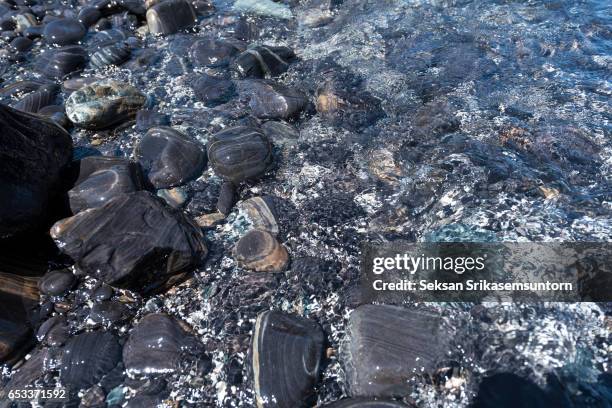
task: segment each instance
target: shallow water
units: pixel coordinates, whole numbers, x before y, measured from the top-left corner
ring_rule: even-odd
[[[281,221],[281,238],[289,249],[293,267],[286,275],[259,275],[239,270],[231,255],[231,248],[249,223],[236,208],[225,223],[208,232],[211,255],[192,281],[165,294],[137,303],[138,315],[161,309],[182,318],[192,326],[213,359],[213,371],[203,379],[191,372],[170,377],[170,397],[198,406],[253,406],[247,349],[256,313],[272,308],[299,313],[319,321],[327,333],[330,348],[339,349],[357,280],[361,243],[393,240],[608,241],[612,233],[612,149],[611,130],[612,6],[607,1],[455,1],[345,0],[334,9],[332,21],[315,29],[302,24],[305,7],[287,7],[294,19],[275,20],[261,15],[247,18],[261,33],[251,44],[289,45],[300,58],[280,80],[307,91],[312,99],[328,65],[356,79],[356,89],[377,98],[384,114],[360,127],[326,122],[311,109],[292,123],[300,132],[297,140],[276,141],[278,167],[267,177],[242,189],[241,198],[268,193],[285,199]],[[611,370],[610,305],[585,303],[525,305],[485,304],[487,319],[476,316],[471,304],[414,305],[439,310],[454,337],[448,360],[462,369],[454,387],[445,387],[425,379],[417,380],[412,398],[420,407],[467,407],[484,375],[512,371],[545,387],[551,375],[560,379],[579,406],[606,399],[610,392],[599,376]],[[153,48],[161,57],[144,69],[121,67],[83,73],[128,81],[150,96],[152,105],[170,116],[172,125],[204,143],[213,132],[243,120],[247,113],[238,102],[209,110],[196,100],[190,86],[195,71],[187,54],[195,37],[230,35],[236,24],[233,2],[217,1],[218,13],[201,22],[199,29],[162,38],[141,37],[140,49]],[[76,146],[94,146],[105,154],[131,157],[133,144],[143,134],[128,126],[112,132],[72,131]],[[201,178],[185,187],[190,196],[185,210],[193,216],[212,211],[220,181],[210,169]],[[345,396],[344,374],[337,357],[330,358],[318,390],[319,404]],[[37,77],[30,62],[7,67],[3,83]],[[76,313],[67,315],[73,331],[90,326]],[[123,334],[131,324],[111,328]]]

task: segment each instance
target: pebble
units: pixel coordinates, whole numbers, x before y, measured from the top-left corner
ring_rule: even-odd
[[[228,66],[235,56],[239,54],[244,48],[243,44],[238,41],[233,41],[210,38],[206,38],[196,41],[193,45],[190,52],[192,61],[195,66],[202,67],[221,67]]]
[[[274,206],[270,197],[255,197],[242,201],[239,205],[241,209],[245,212],[254,229],[264,230],[275,236],[279,235],[279,227],[276,219]]]
[[[58,85],[52,84],[41,86],[38,90],[27,94],[16,103],[14,107],[24,112],[35,113],[39,112],[43,108],[49,105],[53,105],[55,102],[60,89]]]
[[[248,49],[235,58],[231,68],[242,78],[268,78],[275,77],[287,71],[289,65],[295,57],[293,50],[284,46],[270,46],[262,45]]]
[[[110,285],[103,284],[102,285],[95,289],[92,296],[92,300],[95,302],[99,302],[111,299],[113,295],[113,289]]]
[[[47,50],[38,57],[36,63],[36,70],[48,78],[62,79],[71,74],[81,71],[85,66],[88,60],[88,55],[85,49],[77,45],[72,46],[67,46],[52,50]]]
[[[174,208],[180,208],[188,200],[188,196],[184,189],[178,187],[170,189],[161,189],[157,191],[157,196],[161,198],[169,205]]]
[[[199,216],[195,218],[197,225],[203,228],[211,228],[221,222],[225,219],[225,214],[218,212],[206,214]]]
[[[197,15],[191,3],[186,0],[165,0],[150,7],[146,12],[146,18],[149,30],[153,34],[172,34],[184,29],[191,27],[197,23]]]
[[[174,187],[195,179],[201,175],[206,163],[206,154],[197,142],[191,140],[184,134],[170,127],[155,127],[150,129],[135,147],[134,152],[135,157],[141,165],[150,183],[157,189]]]
[[[241,81],[238,86],[239,92],[241,99],[248,100],[248,104],[253,115],[260,119],[286,119],[293,118],[305,108],[308,102],[306,95],[296,89],[267,80],[250,80],[246,81]]]
[[[67,117],[65,113],[64,107],[60,105],[49,105],[41,108],[37,113],[37,114],[50,120],[65,128],[69,126],[70,122]]]
[[[78,21],[86,27],[89,27],[93,25],[102,17],[102,13],[96,8],[92,6],[85,6],[80,9],[77,17]]]
[[[273,235],[266,231],[254,229],[246,233],[237,243],[234,249],[235,258],[239,266],[260,272],[281,272],[285,270],[289,261],[289,257],[286,249],[278,241]]]
[[[68,325],[65,318],[61,316],[55,316],[46,320],[40,327],[36,335],[38,341],[52,347],[62,346],[69,339]]]
[[[229,214],[237,199],[236,186],[231,182],[227,182],[227,181],[222,184],[219,195],[217,203],[217,207],[218,211],[225,215]]]
[[[219,175],[237,184],[244,180],[257,178],[263,175],[271,165],[273,160],[271,143],[259,129],[245,126],[239,126],[226,129],[213,135],[209,141],[207,150],[209,163]]]
[[[109,301],[105,300],[96,303],[92,306],[89,317],[94,323],[103,324],[115,324],[130,317],[131,313],[128,307],[122,303],[115,301]]]
[[[32,47],[33,41],[26,37],[15,37],[10,43],[10,47],[14,50],[18,52],[24,52],[28,50]]]
[[[77,43],[79,41],[86,35],[87,31],[86,27],[76,19],[67,18],[51,21],[44,26],[43,37],[48,44],[65,45]]]
[[[89,387],[98,382],[118,364],[121,360],[121,352],[122,348],[115,335],[108,332],[95,331],[83,333],[71,338],[65,346],[60,366],[60,378],[63,384],[74,390],[84,389]]]
[[[131,55],[131,50],[130,46],[124,43],[119,43],[100,48],[100,49],[91,55],[90,62],[93,67],[99,69],[109,65],[113,65],[118,66],[127,61]]]
[[[192,86],[195,96],[208,107],[214,107],[227,102],[233,98],[236,94],[236,88],[232,80],[218,78],[207,75],[202,75],[195,80]]]
[[[182,212],[171,209],[160,200],[147,192],[141,191],[135,193],[120,195],[103,206],[85,211],[56,223],[51,230],[51,234],[60,249],[74,260],[78,269],[111,285],[130,288],[143,293],[154,291],[167,284],[171,284],[191,267],[196,265],[207,255],[207,249],[201,232]]]
[[[315,394],[315,386],[317,382],[323,354],[324,333],[316,322],[302,317],[277,311],[267,311],[258,315],[253,332],[252,347],[252,370],[254,379],[253,383],[257,408],[274,407],[293,407],[314,406]]]
[[[39,282],[39,287],[41,292],[48,295],[57,296],[63,295],[65,293],[72,287],[75,281],[75,277],[73,273],[68,270],[55,270],[46,273]]]
[[[178,372],[181,368],[182,357],[191,354],[194,359],[200,348],[197,339],[184,330],[180,323],[172,317],[162,313],[153,313],[143,317],[133,328],[124,347],[123,358],[127,373],[131,376],[154,375]]]
[[[396,306],[367,304],[359,307],[353,311],[349,318],[345,340],[340,351],[341,362],[345,369],[349,396],[400,397],[409,395],[411,391],[410,381],[416,373],[421,374],[432,373],[438,360],[444,358],[450,334],[442,332],[440,318],[431,313]]]
[[[146,97],[134,87],[125,83],[113,80],[102,80],[82,87],[71,94],[66,103],[66,112],[70,120],[77,126],[89,129],[102,129],[117,125],[134,117],[136,113],[146,103]]]
[[[16,233],[43,226],[48,210],[48,201],[58,189],[62,172],[70,162],[72,155],[72,137],[63,129],[53,122],[11,108],[0,104],[0,145],[11,146],[11,149],[3,149],[0,153],[0,178],[3,188],[0,204],[0,238],[9,236]]]
[[[165,115],[153,110],[139,110],[136,115],[136,129],[142,131],[146,131],[153,127],[160,126],[170,126],[170,121],[167,115]]]

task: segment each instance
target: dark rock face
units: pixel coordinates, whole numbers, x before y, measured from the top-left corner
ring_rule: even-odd
[[[448,340],[440,329],[440,319],[434,315],[426,312],[385,305],[362,305],[350,315],[347,331],[347,336],[342,346],[341,355],[351,396],[370,396],[387,397],[408,395],[411,391],[408,381],[416,374],[432,372],[438,360],[444,357]]]
[[[312,406],[311,400],[314,395],[314,387],[318,378],[323,349],[324,335],[318,324],[313,321],[297,316],[275,311],[265,311],[258,316],[253,334],[252,349],[252,363],[256,400],[258,408],[269,407],[301,407]]]
[[[193,85],[193,89],[196,96],[200,101],[204,102],[205,106],[209,107],[213,107],[227,102],[236,95],[236,90],[233,81],[225,79],[217,78],[207,75],[203,75],[194,81]]]
[[[82,212],[55,224],[50,233],[63,251],[75,260],[77,267],[84,272],[114,286],[129,287],[144,293],[157,289],[165,282],[172,283],[174,275],[184,272],[201,261],[207,252],[201,231],[180,212],[167,207],[163,202],[147,192],[141,191],[119,196],[101,207]]]
[[[48,295],[58,296],[63,294],[72,287],[75,281],[74,275],[68,270],[53,270],[55,271],[50,271],[43,276],[39,283],[39,287],[41,292]]]
[[[147,24],[151,33],[156,34],[171,34],[187,28],[191,27],[197,23],[197,16],[191,3],[185,0],[164,0],[150,8],[146,13]]]
[[[197,340],[183,329],[177,320],[167,315],[158,313],[145,315],[131,332],[124,348],[123,355],[124,364],[128,373],[135,376],[173,373],[180,370],[182,357],[196,352],[200,348]]]
[[[72,93],[66,102],[66,112],[69,118],[75,125],[90,129],[103,129],[120,123],[134,117],[136,113],[146,103],[146,97],[131,85],[112,80],[102,80],[85,86]]]
[[[0,105],[0,140],[2,147],[0,151],[0,180],[3,186],[2,199],[0,203],[0,237],[4,237],[39,226],[46,215],[49,201],[57,189],[62,171],[71,160],[72,152],[72,139],[66,131],[53,122]]]
[[[351,399],[346,399],[335,402],[330,404],[324,405],[324,408],[408,408],[408,406],[402,403],[396,401],[390,400],[380,399],[358,398],[353,398]]]
[[[113,157],[91,156],[81,160],[79,166],[79,175],[74,187],[68,192],[71,211],[75,214],[89,208],[95,208],[103,205],[112,199],[120,195],[142,190],[144,186],[141,170],[138,164],[123,158]]]
[[[296,89],[292,88],[266,80],[253,80],[251,81],[244,81],[239,84],[239,91],[241,99],[248,100],[248,104],[251,109],[254,116],[261,119],[288,119],[294,117],[307,105],[308,101],[307,97],[303,93]]]
[[[89,387],[99,381],[121,361],[121,347],[114,335],[108,332],[89,332],[75,336],[69,340],[65,347],[61,362],[60,377],[63,383],[74,389],[81,389]]]
[[[271,144],[267,138],[258,128],[240,126],[226,129],[214,135],[210,140],[208,146],[208,158],[210,163],[218,174],[225,178],[234,182],[238,183],[246,179],[257,178],[264,174],[273,161]]]
[[[151,184],[157,189],[173,187],[183,184],[200,176],[206,164],[206,156],[199,144],[188,139],[184,134],[170,127],[154,127],[149,130],[136,146],[134,152],[135,156],[141,165]]]
[[[78,72],[84,68],[88,60],[88,55],[85,49],[77,45],[58,48],[55,50],[48,50],[38,57],[36,65],[36,70],[45,76],[51,78],[61,79],[72,73]]]
[[[98,68],[102,68],[108,65],[120,65],[129,59],[131,54],[131,49],[126,43],[119,43],[117,44],[111,45],[103,47],[94,53],[91,57],[90,62],[93,67]]]
[[[87,31],[84,25],[75,19],[65,18],[67,19],[60,19],[52,21],[45,25],[43,33],[43,37],[47,43],[58,45],[64,45],[73,44],[79,41],[86,35]]]
[[[275,77],[281,74],[287,70],[291,61],[295,58],[295,54],[290,48],[282,46],[277,47],[264,45],[252,48],[245,51],[236,58],[232,65],[233,70],[242,78],[266,78]]]
[[[239,46],[241,44],[237,42],[233,42],[211,38],[205,38],[194,43],[191,49],[191,56],[193,64],[197,66],[208,67],[220,67],[227,66],[235,56],[239,54],[242,50]]]

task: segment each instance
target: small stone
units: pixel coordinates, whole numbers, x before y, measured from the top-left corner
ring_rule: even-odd
[[[226,129],[214,135],[209,141],[207,150],[209,162],[220,176],[237,184],[244,180],[257,178],[263,175],[271,165],[273,160],[271,143],[260,130],[256,128],[239,126]]]
[[[85,49],[78,45],[62,47],[54,50],[47,50],[38,57],[36,64],[36,70],[45,76],[51,78],[62,79],[71,74],[82,70],[85,66],[88,59],[88,55]]]
[[[146,97],[133,86],[113,80],[102,80],[85,86],[72,93],[66,102],[66,112],[69,118],[75,125],[89,129],[100,129],[107,128],[133,118],[138,110],[146,103]]]
[[[115,324],[130,317],[130,309],[125,305],[116,301],[100,301],[92,306],[89,317],[94,323],[105,324]]]
[[[109,65],[114,65],[118,66],[125,62],[130,58],[131,52],[130,46],[125,43],[119,43],[100,48],[99,50],[92,54],[90,61],[92,67],[100,69]]]
[[[39,282],[39,287],[41,292],[48,295],[57,296],[62,295],[72,287],[75,281],[75,277],[73,273],[68,270],[54,270],[45,274]]]
[[[75,19],[67,18],[52,21],[46,24],[43,33],[43,37],[48,44],[65,45],[77,43],[79,41],[86,35],[87,31],[84,25]]]
[[[206,155],[198,143],[188,139],[184,134],[170,127],[155,127],[150,129],[135,147],[134,154],[142,167],[151,184],[157,189],[177,186],[195,179],[201,175],[206,163]]]
[[[315,386],[318,379],[323,351],[324,333],[316,322],[305,318],[276,311],[267,311],[258,315],[253,333],[252,348],[252,365],[256,403],[258,408],[273,407],[277,408],[314,406]]]
[[[159,199],[147,192],[141,191],[135,193],[120,195],[101,207],[90,209],[56,223],[51,230],[51,234],[60,249],[74,260],[78,269],[84,273],[95,277],[111,285],[133,289],[143,293],[148,293],[175,282],[191,268],[196,265],[206,256],[207,252],[202,233],[182,212],[169,208]]]
[[[204,102],[204,105],[208,107],[213,107],[227,102],[236,95],[236,91],[234,83],[230,80],[222,79],[207,75],[203,75],[195,80],[193,83],[193,89],[196,96],[200,101]]]
[[[287,266],[289,259],[287,251],[278,241],[273,235],[266,231],[254,229],[248,232],[239,240],[234,249],[235,259],[241,267],[261,272],[282,272]]]
[[[195,218],[197,225],[203,228],[211,228],[221,222],[225,219],[225,214],[218,212],[215,213],[205,214]]]
[[[149,8],[146,12],[146,17],[149,30],[152,34],[172,34],[184,29],[194,26],[197,22],[197,15],[191,3],[186,0],[165,0]]]
[[[306,95],[296,89],[292,88],[266,80],[251,80],[249,81],[242,81],[239,85],[239,92],[241,99],[248,100],[248,104],[254,116],[261,119],[288,119],[294,117],[305,108],[308,102]]]
[[[74,214],[87,209],[100,207],[112,199],[120,195],[142,190],[144,186],[143,178],[138,164],[123,158],[115,157],[92,156],[82,159],[79,163],[79,176],[74,186],[68,193],[70,208]]]
[[[32,47],[33,41],[25,37],[15,37],[10,43],[10,47],[17,52],[24,52],[28,50]]]
[[[229,214],[237,199],[236,188],[233,183],[229,182],[224,182],[221,187],[217,203],[217,209],[222,213],[226,215]]]
[[[157,196],[161,198],[169,205],[174,208],[179,208],[186,202],[188,197],[186,192],[180,187],[169,189],[161,189],[157,191]]]
[[[99,302],[111,299],[113,295],[113,289],[110,285],[102,284],[101,286],[96,289],[93,293],[92,297],[93,301],[98,302]]]
[[[21,99],[14,106],[15,108],[24,112],[37,113],[43,108],[49,105],[53,105],[56,101],[60,89],[58,85],[52,84],[41,86],[37,91],[29,93]]]
[[[51,120],[64,128],[66,128],[71,124],[67,117],[65,113],[64,107],[60,105],[49,105],[41,108],[36,114]]]
[[[170,126],[170,121],[167,115],[165,115],[153,110],[139,110],[136,115],[136,129],[140,131],[146,131],[153,127],[162,126]]]
[[[92,6],[85,6],[80,9],[77,17],[78,21],[86,27],[89,27],[95,24],[102,16],[101,12],[96,8]]]
[[[279,234],[279,227],[274,212],[274,207],[270,198],[271,197],[253,197],[241,202],[239,206],[246,214],[253,227],[253,228],[266,231],[276,236]]]
[[[295,57],[294,51],[287,47],[281,46],[276,47],[263,45],[248,49],[238,56],[236,58],[232,65],[233,70],[242,78],[269,78],[278,76],[287,70],[290,64]]]
[[[54,316],[45,321],[40,327],[36,336],[38,341],[50,346],[55,347],[63,345],[69,339],[68,326],[65,318],[61,316]]]
[[[191,59],[195,66],[206,67],[221,67],[229,65],[232,59],[242,51],[242,44],[237,41],[222,40],[213,38],[205,38],[194,43],[191,49]]]

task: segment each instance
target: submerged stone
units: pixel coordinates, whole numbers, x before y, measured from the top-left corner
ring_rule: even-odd
[[[39,287],[41,292],[48,295],[58,296],[63,294],[72,287],[75,281],[74,274],[68,270],[54,270],[46,273],[39,282]]]
[[[431,373],[436,368],[436,363],[446,355],[448,341],[447,334],[442,331],[440,318],[431,313],[394,306],[384,305],[362,305],[352,312],[349,319],[346,336],[341,351],[341,361],[345,369],[349,395],[356,396],[399,397],[409,395],[411,391],[409,380],[416,375]]]
[[[251,80],[249,81],[242,81],[239,85],[239,91],[241,99],[248,100],[248,104],[254,116],[261,119],[288,119],[295,116],[306,107],[308,100],[305,94],[296,89],[292,88],[266,80]]]
[[[313,406],[312,401],[315,395],[314,387],[318,379],[323,350],[324,336],[323,332],[317,323],[305,318],[276,311],[267,311],[258,315],[253,334],[252,347],[252,367],[254,379],[254,388],[257,406],[261,408],[268,407],[300,407]]]
[[[192,86],[195,94],[198,99],[203,102],[206,107],[213,107],[227,102],[236,95],[236,90],[233,81],[214,77],[207,75],[203,75],[195,80]]]
[[[191,3],[186,0],[164,0],[148,9],[146,12],[146,17],[149,30],[152,34],[172,34],[184,29],[191,27],[197,23],[197,15]]]
[[[271,143],[258,128],[240,126],[226,129],[212,136],[208,145],[208,160],[218,174],[228,180],[238,183],[244,180],[261,177],[270,166],[273,160]]]
[[[103,47],[94,53],[91,57],[90,62],[93,67],[98,68],[102,68],[109,65],[120,65],[125,62],[130,58],[131,52],[130,46],[125,43],[120,43],[116,44]]]
[[[232,64],[233,70],[238,73],[241,78],[266,78],[275,77],[281,74],[287,70],[291,61],[295,58],[295,54],[290,48],[283,46],[268,46],[264,45],[248,49],[239,55]]]
[[[59,90],[59,86],[54,84],[49,85],[43,85],[37,90],[26,95],[14,105],[15,108],[25,112],[34,113],[38,113],[43,108],[47,106],[52,105],[55,103]]]
[[[40,55],[36,62],[36,70],[45,76],[51,78],[62,79],[70,74],[80,71],[84,68],[88,60],[88,53],[83,47],[76,45],[58,48],[54,50],[48,50]]]
[[[60,248],[76,262],[76,266],[83,272],[115,286],[126,287],[146,293],[157,289],[165,284],[171,284],[190,268],[198,264],[206,255],[207,251],[201,231],[181,212],[168,207],[159,199],[147,192],[142,191],[120,195],[103,206],[85,211],[56,223],[50,233]]]
[[[0,206],[0,237],[5,237],[18,232],[42,226],[48,213],[49,202],[60,189],[60,183],[63,171],[70,162],[72,155],[72,139],[65,130],[53,122],[36,116],[13,109],[4,105],[0,105],[0,143],[3,147],[0,151],[0,178],[3,188]]]
[[[191,58],[194,65],[208,67],[220,67],[227,66],[235,56],[243,50],[240,42],[210,38],[206,38],[196,41],[191,48]]]
[[[266,231],[255,229],[248,232],[239,240],[234,249],[234,253],[239,266],[261,272],[281,272],[286,268],[289,258],[287,251],[278,241],[273,235]]]
[[[73,44],[81,40],[86,35],[87,31],[86,27],[76,19],[65,18],[52,21],[45,25],[43,33],[43,37],[47,43],[59,45],[64,45]]]
[[[135,147],[134,154],[142,167],[151,184],[157,189],[174,187],[183,184],[200,176],[206,164],[206,155],[198,143],[188,139],[184,134],[170,127],[155,127],[150,129]]]
[[[146,97],[134,87],[128,84],[112,80],[102,80],[82,87],[71,94],[66,103],[66,112],[70,120],[77,126],[90,129],[103,129],[118,124],[134,117],[136,113],[146,103]]]
[[[274,206],[270,197],[255,197],[242,201],[239,206],[246,214],[249,220],[255,229],[264,230],[276,236],[279,232],[279,227],[274,213],[275,211]]]

